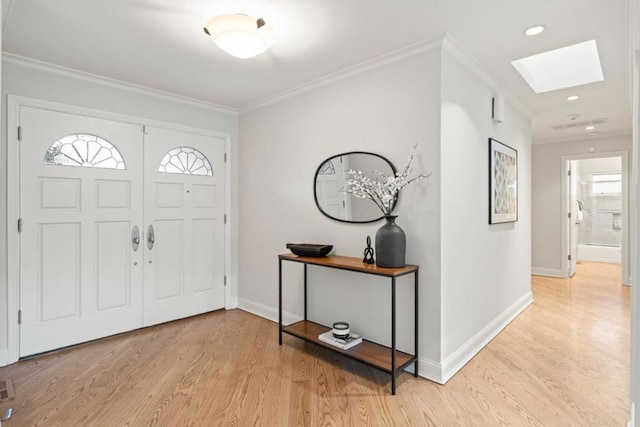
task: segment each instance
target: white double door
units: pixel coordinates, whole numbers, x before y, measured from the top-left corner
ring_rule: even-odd
[[[20,356],[26,356],[224,307],[224,139],[158,127],[145,127],[121,122],[21,106],[19,116],[21,133],[20,148]]]

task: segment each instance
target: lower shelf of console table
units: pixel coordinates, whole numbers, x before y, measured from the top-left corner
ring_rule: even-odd
[[[360,258],[337,256],[329,256],[322,258],[307,257],[288,254],[280,254],[279,259],[279,342],[282,346],[282,335],[285,333],[315,344],[353,359],[385,372],[391,374],[391,392],[394,396],[396,392],[396,379],[403,369],[413,364],[415,369],[414,376],[418,373],[419,306],[418,289],[418,275],[419,267],[415,265],[408,265],[398,268],[384,268],[371,264],[364,264]],[[360,344],[347,350],[343,350],[319,340],[319,335],[331,329],[308,320],[307,309],[307,266],[344,270],[369,275],[388,277],[391,281],[390,289],[391,293],[391,348],[365,340]],[[414,293],[414,355],[396,350],[396,279],[406,275],[413,275]],[[283,326],[283,285],[282,264],[284,260],[304,265],[304,320],[287,326]]]
[[[347,350],[343,350],[319,340],[317,336],[330,330],[330,328],[324,326],[310,321],[301,321],[282,328],[282,332],[331,350],[393,375],[392,364],[392,349],[388,347],[374,343],[364,339],[362,343]],[[409,365],[416,361],[416,357],[412,355],[396,350],[396,372],[401,371]]]

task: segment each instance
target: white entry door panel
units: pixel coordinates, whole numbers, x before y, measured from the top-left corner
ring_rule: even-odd
[[[144,322],[145,326],[224,308],[224,155],[225,139],[156,127],[147,127],[145,138],[145,259]]]
[[[23,222],[20,236],[20,306],[22,317],[20,328],[20,356],[26,356],[142,327],[142,311],[143,249],[134,251],[132,245],[132,231],[135,226],[142,227],[143,214],[142,133],[140,126],[22,106],[19,113],[21,130],[20,155],[20,214]]]

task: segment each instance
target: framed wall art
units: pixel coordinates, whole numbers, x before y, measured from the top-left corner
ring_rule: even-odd
[[[518,221],[518,173],[517,150],[510,147],[492,138],[489,138],[489,170],[490,174],[489,185],[489,224],[512,222]]]

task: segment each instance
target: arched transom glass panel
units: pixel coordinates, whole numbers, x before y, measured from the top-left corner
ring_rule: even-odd
[[[162,159],[158,170],[162,173],[213,176],[212,166],[208,159],[199,151],[193,148],[187,147],[178,147],[169,151]]]
[[[126,169],[123,159],[120,153],[111,143],[100,137],[88,134],[72,134],[59,139],[46,151],[43,163],[46,165],[55,165],[118,169]]]
[[[330,160],[329,160],[322,164],[318,172],[318,175],[334,175],[335,173],[335,168],[332,161]]]

